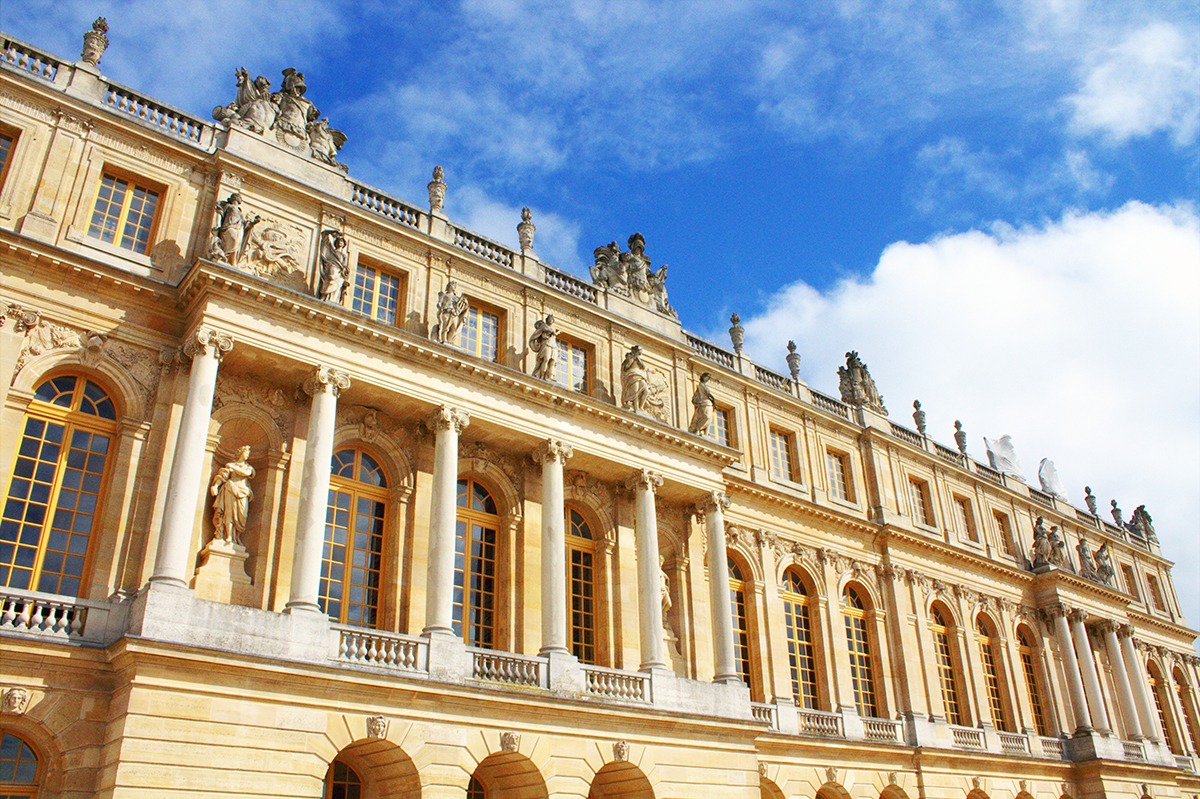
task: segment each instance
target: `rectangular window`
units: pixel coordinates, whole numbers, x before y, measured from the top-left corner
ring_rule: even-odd
[[[731,421],[729,409],[714,406],[709,432],[714,441],[725,446],[733,446]]]
[[[997,535],[1000,537],[1001,545],[1005,553],[1015,558],[1018,556],[1018,550],[1014,537],[1011,522],[1007,514],[999,511],[993,511],[993,516],[996,526]]]
[[[975,522],[973,510],[970,500],[965,497],[955,495],[954,502],[960,534],[974,542],[979,542],[979,537],[978,532]]]
[[[1147,574],[1146,579],[1149,595],[1154,608],[1159,611],[1166,612],[1165,604],[1162,592],[1157,577],[1153,575]]]
[[[405,281],[401,275],[392,273],[360,261],[356,268],[352,305],[352,311],[394,327],[397,323],[400,306],[400,299],[404,294]]]
[[[1133,568],[1127,564],[1121,564],[1121,569],[1125,584],[1126,592],[1136,601],[1140,601],[1141,598]]]
[[[854,497],[849,464],[849,458],[847,454],[826,449],[826,458],[827,474],[829,485],[829,493],[833,497],[850,502],[854,502]]]
[[[107,243],[116,243],[121,247],[142,254],[146,253],[160,196],[157,191],[129,180],[105,172],[98,191],[88,232],[89,236]]]
[[[772,428],[769,431],[770,457],[770,470],[772,478],[797,482],[796,461],[792,436],[776,429]]]
[[[909,477],[909,494],[911,515],[915,522],[928,526],[934,525],[928,485],[925,481]]]
[[[458,347],[485,360],[494,362],[498,360],[500,335],[500,314],[496,311],[472,302],[469,306],[460,329]]]
[[[568,338],[558,336],[558,357],[556,377],[556,382],[572,390],[585,394],[589,393],[590,383],[590,353],[588,348]]]
[[[16,135],[4,131],[0,131],[0,188],[4,183],[16,139]]]

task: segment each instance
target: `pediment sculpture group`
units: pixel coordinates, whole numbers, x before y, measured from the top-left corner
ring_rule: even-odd
[[[611,293],[632,298],[646,306],[673,318],[678,315],[667,300],[666,281],[669,266],[665,264],[656,271],[650,269],[651,261],[645,254],[645,238],[639,233],[635,233],[628,238],[628,252],[622,252],[617,241],[594,249],[594,263],[589,272],[594,285]]]
[[[1067,543],[1061,534],[1058,527],[1052,525],[1047,531],[1043,517],[1038,516],[1034,525],[1034,540],[1030,558],[1032,567],[1036,571],[1053,567],[1073,572],[1086,579],[1106,585],[1112,586],[1115,571],[1109,550],[1109,544],[1106,540],[1093,554],[1090,544],[1082,535],[1076,547],[1079,563],[1078,571],[1070,559]]]

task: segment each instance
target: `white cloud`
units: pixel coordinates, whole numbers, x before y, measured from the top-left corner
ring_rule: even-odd
[[[453,210],[455,222],[519,251],[516,225],[520,221],[521,207],[502,202],[473,186],[466,186],[455,191],[448,201],[447,210]],[[563,271],[579,272],[578,260],[580,229],[578,224],[559,215],[531,207],[532,219],[536,227],[534,250],[540,260]]]
[[[1086,483],[1105,501],[1115,496],[1128,515],[1137,504],[1147,503],[1168,557],[1194,565],[1200,563],[1200,541],[1195,534],[1200,503],[1195,487],[1200,484],[1200,214],[1190,205],[1152,207],[1133,201],[1113,213],[1069,214],[1054,223],[1017,228],[1001,225],[913,244],[901,242],[887,247],[870,277],[846,279],[823,294],[800,281],[779,291],[763,314],[747,321],[747,349],[782,363],[783,341],[795,338],[805,359],[802,373],[816,389],[836,394],[836,368],[844,351],[856,348],[868,364],[895,420],[908,424],[913,398],[922,399],[935,438],[952,442],[953,420],[963,420],[975,458],[985,457],[981,437],[1011,433],[1030,478],[1036,486],[1036,465],[1043,456],[1054,459],[1073,499],[1079,503]],[[1200,586],[1183,566],[1176,573],[1176,584],[1192,622],[1200,621]]]
[[[1160,20],[1131,31],[1115,45],[1100,48],[1089,59],[1088,71],[1079,91],[1066,100],[1072,111],[1072,124],[1077,131],[1086,134],[1098,133],[1118,143],[1165,130],[1179,146],[1194,144],[1200,125],[1200,49],[1196,46],[1197,30],[1186,30]]]

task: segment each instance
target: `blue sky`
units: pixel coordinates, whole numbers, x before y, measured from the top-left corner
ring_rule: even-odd
[[[742,314],[750,355],[781,372],[786,339],[797,339],[810,385],[836,394],[836,366],[848,348],[860,350],[897,421],[908,423],[912,398],[922,399],[937,438],[951,442],[953,419],[963,419],[975,457],[985,457],[980,437],[1012,433],[1031,482],[1041,457],[1053,457],[1077,505],[1085,483],[1129,512],[1144,501],[1153,514],[1189,618],[1200,618],[1200,288],[1200,5],[1190,2],[1046,0],[891,2],[563,2],[206,2],[27,0],[0,9],[0,28],[55,53],[73,58],[91,18],[106,14],[112,43],[100,66],[108,76],[201,116],[233,98],[235,66],[278,80],[283,67],[306,72],[310,97],[350,139],[341,156],[354,177],[421,204],[433,164],[445,166],[451,218],[514,246],[520,207],[533,207],[538,254],[561,269],[585,275],[592,248],[640,230],[654,264],[671,264],[670,295],[686,328],[724,344],[730,311]]]

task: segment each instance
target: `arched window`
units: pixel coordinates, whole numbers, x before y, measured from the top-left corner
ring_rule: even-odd
[[[1173,680],[1176,687],[1179,703],[1182,710],[1185,731],[1189,740],[1191,752],[1197,752],[1200,745],[1200,734],[1198,730],[1196,715],[1196,709],[1191,690],[1187,683],[1184,673],[1177,667],[1173,673]]]
[[[39,775],[39,760],[33,749],[20,738],[5,732],[0,738],[0,795],[8,799],[22,799],[35,796]]]
[[[570,608],[569,630],[572,653],[583,663],[596,664],[596,634],[595,543],[591,528],[584,516],[576,509],[568,507],[566,511],[566,520],[569,604]]]
[[[952,639],[955,631],[952,625],[947,623],[948,613],[935,604],[931,610],[929,627],[933,640],[937,667],[942,696],[948,722],[955,725],[962,725],[966,723],[959,699],[960,695],[957,668],[957,651]]]
[[[0,586],[78,596],[83,581],[91,536],[103,495],[107,463],[117,426],[116,406],[103,388],[88,378],[68,374],[45,380],[36,389],[28,409],[0,524]]]
[[[1008,709],[1007,687],[998,664],[998,654],[1000,650],[1000,643],[989,621],[984,616],[979,616],[976,621],[976,640],[978,645],[989,706],[994,724],[997,730],[1005,732],[1014,732]]]
[[[812,626],[814,599],[797,569],[789,568],[784,575],[781,593],[785,614],[786,634],[794,700],[801,708],[818,709],[816,662]]]
[[[366,453],[354,447],[335,451],[332,459],[319,598],[322,609],[336,622],[369,627],[375,626],[378,620],[380,576],[387,498],[387,480],[378,463]]]
[[[1047,723],[1047,718],[1041,685],[1040,671],[1037,667],[1036,652],[1033,635],[1023,626],[1017,630],[1018,646],[1018,653],[1024,678],[1032,707],[1034,726],[1038,735],[1047,736],[1052,734]]]
[[[730,580],[730,597],[732,608],[735,651],[735,660],[741,680],[750,688],[752,696],[758,695],[752,667],[752,662],[747,594],[750,586],[744,578],[742,570],[733,558],[728,558],[728,565]]]
[[[1169,723],[1171,719],[1168,712],[1168,700],[1164,678],[1155,663],[1151,661],[1147,666],[1147,673],[1158,716],[1166,741],[1171,752],[1178,755],[1184,754],[1173,726]]]
[[[355,769],[343,761],[335,760],[328,769],[325,784],[324,799],[362,799],[362,781]]]
[[[873,654],[867,621],[867,608],[858,591],[850,585],[844,589],[844,619],[849,653],[852,682],[857,709],[860,716],[869,717],[877,717],[879,712],[875,684]]]
[[[465,478],[458,481],[453,625],[456,633],[462,635],[468,645],[489,648],[495,647],[496,588],[497,568],[496,562],[499,520],[496,503],[487,487],[471,478]]]
[[[473,775],[470,780],[467,790],[466,799],[487,799],[488,795],[487,790],[479,778]]]

